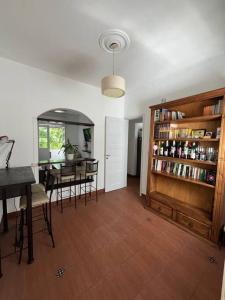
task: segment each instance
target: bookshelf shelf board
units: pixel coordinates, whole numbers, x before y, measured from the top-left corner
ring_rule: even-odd
[[[149,197],[150,198],[155,200],[172,208],[177,210],[186,215],[192,216],[193,218],[198,220],[208,225],[211,225],[211,214],[199,208],[193,206],[171,197],[156,191],[152,192],[150,192]]]
[[[171,174],[166,173],[152,170],[151,172],[154,174],[161,176],[163,176],[178,180],[184,181],[195,184],[203,186],[211,189],[215,189],[215,186],[209,184],[205,182],[203,182],[199,180],[195,180],[190,178],[179,176],[178,176]]]
[[[166,124],[173,123],[171,124],[183,123],[187,123],[202,122],[213,121],[220,120],[222,116],[219,114],[220,115],[215,115],[203,116],[193,117],[180,119],[174,120],[170,120],[158,122],[155,122],[155,124]]]
[[[186,159],[180,158],[176,158],[164,156],[160,156],[156,155],[157,156],[153,156],[153,159],[157,159],[169,161],[179,162],[185,164],[200,164],[210,166],[216,166],[217,164],[216,162],[206,161],[198,160]]]
[[[202,138],[198,139],[194,138],[179,138],[171,139],[157,138],[159,139],[154,138],[154,141],[168,141],[166,140],[171,141],[183,141],[198,142],[219,142],[220,140],[221,139],[213,138]]]

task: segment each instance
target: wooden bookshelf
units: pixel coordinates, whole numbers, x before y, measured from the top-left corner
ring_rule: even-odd
[[[220,89],[152,106],[150,107],[151,113],[149,155],[147,189],[147,201],[149,209],[172,222],[178,226],[201,236],[214,242],[218,242],[219,232],[225,218],[225,106],[224,102],[225,92],[225,88]],[[153,147],[156,142],[167,141],[183,141],[196,142],[205,147],[215,147],[218,151],[218,161],[214,162],[177,158],[157,155],[153,156]],[[216,185],[209,184],[207,181],[202,181],[190,177],[180,176],[153,169],[153,163],[154,159],[175,163],[187,165],[206,170],[211,172],[216,171]],[[175,124],[171,127],[176,128],[204,129],[215,133],[217,128],[221,128],[220,138],[180,138],[174,139],[154,138],[155,126],[159,124]],[[182,119],[159,122],[154,122],[155,110],[161,109],[184,113],[185,117]],[[218,102],[221,108],[220,114],[208,115],[202,115],[207,109],[203,107],[209,106],[218,107]]]

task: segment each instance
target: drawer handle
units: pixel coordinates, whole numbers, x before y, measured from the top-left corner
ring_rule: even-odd
[[[158,207],[158,211],[161,211],[161,207]]]

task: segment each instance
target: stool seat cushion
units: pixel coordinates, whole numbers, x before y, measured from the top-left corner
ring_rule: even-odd
[[[75,174],[71,175],[65,175],[57,174],[58,183],[59,182],[67,182],[75,180]]]
[[[50,175],[51,174],[55,176],[60,175],[60,170],[56,169],[51,169],[50,171]]]
[[[81,175],[85,177],[85,175],[88,176],[92,176],[97,175],[98,172],[97,171],[89,172],[86,173],[85,171],[81,171],[80,174]]]
[[[31,184],[31,189],[32,193],[43,192],[45,191],[45,187],[41,184],[33,184],[32,186]]]
[[[37,192],[32,194],[32,207],[34,207],[41,206],[41,205],[49,202],[49,199],[46,193],[42,191],[43,192]],[[27,200],[26,196],[22,196],[20,199],[20,209],[26,209],[27,205]]]

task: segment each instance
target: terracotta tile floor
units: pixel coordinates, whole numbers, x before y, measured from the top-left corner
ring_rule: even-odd
[[[26,265],[26,253],[24,250],[23,263],[18,267],[15,254],[3,260],[3,269],[4,275],[0,282],[0,300],[43,300],[60,299],[99,300],[103,299],[112,300],[214,300],[220,299],[220,294],[223,270],[224,250],[220,251],[215,247],[190,235],[148,211],[144,209],[138,196],[138,188],[136,179],[130,179],[128,188],[100,195],[98,204],[90,201],[85,209],[83,201],[80,202],[76,211],[73,206],[65,208],[62,215],[55,206],[53,211],[56,248],[52,249],[50,239],[47,233],[40,233],[34,236],[34,250],[35,260],[32,265]],[[13,224],[15,220],[11,220],[11,231],[3,236],[2,244],[3,252],[11,246],[13,241]],[[66,271],[62,278],[56,278],[56,272],[59,267],[63,267]],[[213,256],[217,259],[215,264],[209,263],[208,256]]]

